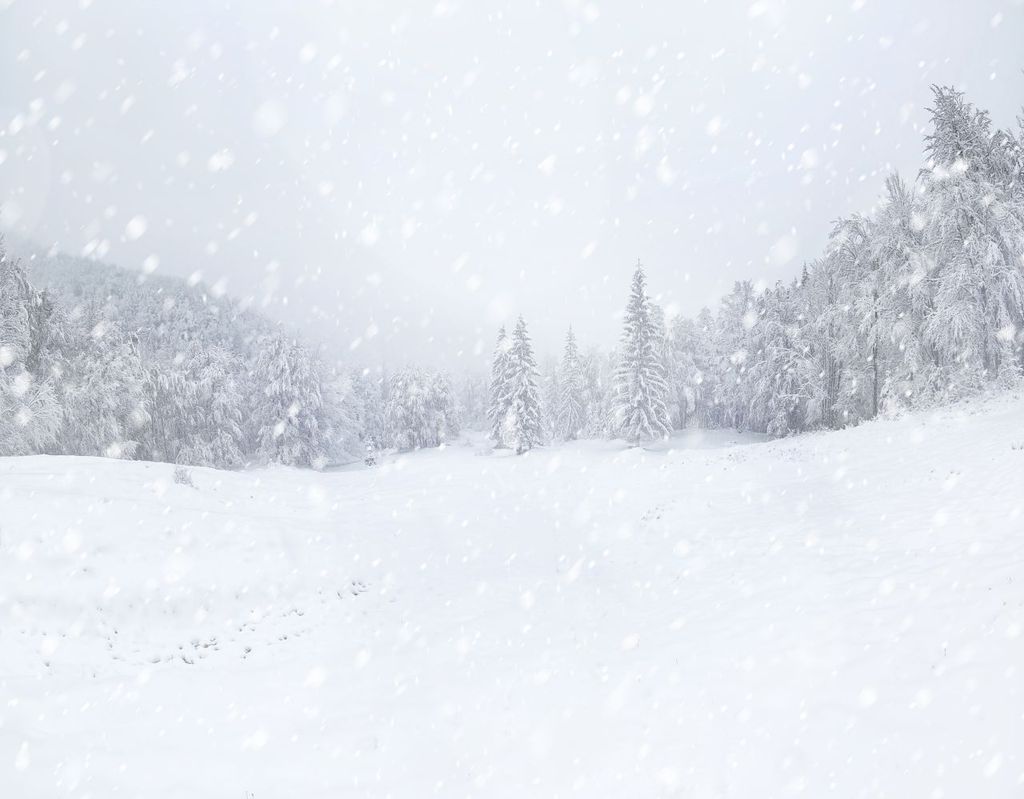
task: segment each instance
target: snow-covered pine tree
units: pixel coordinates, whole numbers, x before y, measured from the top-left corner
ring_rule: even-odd
[[[632,280],[630,297],[626,308],[616,380],[614,407],[615,426],[617,434],[638,446],[641,441],[664,437],[670,435],[670,425],[666,401],[667,388],[659,349],[661,337],[651,313],[650,302],[646,292],[645,276],[639,261]]]
[[[492,364],[490,388],[490,400],[487,412],[487,416],[490,426],[490,437],[498,449],[508,447],[505,437],[506,423],[509,410],[509,351],[512,344],[503,325],[499,330],[496,342]]]
[[[507,367],[506,400],[508,408],[506,416],[503,438],[515,450],[516,454],[521,454],[539,445],[543,439],[543,427],[540,400],[537,384],[537,368],[525,322],[520,315],[513,333],[507,356]]]
[[[567,333],[561,367],[561,377],[555,424],[556,435],[565,440],[576,440],[587,427],[586,405],[584,394],[584,373],[574,334],[570,325]]]

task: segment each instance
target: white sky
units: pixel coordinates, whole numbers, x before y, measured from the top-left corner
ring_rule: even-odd
[[[71,252],[98,251],[109,261],[136,269],[155,256],[162,272],[219,281],[354,361],[475,366],[488,358],[497,324],[523,312],[542,352],[555,353],[570,322],[584,344],[614,345],[632,268],[639,256],[648,268],[650,288],[668,308],[692,315],[743,277],[770,282],[791,277],[823,248],[831,219],[871,207],[890,168],[912,177],[923,162],[921,135],[932,83],[955,83],[1002,126],[1011,126],[1024,101],[1024,6],[1020,0],[979,1],[623,2],[298,2],[206,0],[0,0],[0,198],[3,226]]]

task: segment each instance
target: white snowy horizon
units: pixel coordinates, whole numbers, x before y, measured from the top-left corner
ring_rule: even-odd
[[[497,326],[525,315],[540,353],[554,356],[570,323],[583,345],[613,346],[633,265],[643,260],[652,294],[669,311],[691,316],[745,278],[766,285],[791,278],[823,249],[832,219],[873,207],[891,169],[911,179],[921,166],[931,84],[954,84],[1001,127],[1013,127],[1024,89],[1019,53],[1024,34],[1022,2],[768,2],[709,4],[561,2],[535,7],[490,2],[250,4],[190,0],[174,3],[0,1],[0,229],[79,255],[220,285],[356,363],[485,368]]]

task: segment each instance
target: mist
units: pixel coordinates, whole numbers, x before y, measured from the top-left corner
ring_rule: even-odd
[[[554,354],[571,323],[583,345],[614,346],[631,273],[638,258],[647,269],[651,294],[672,314],[693,315],[745,278],[765,287],[793,277],[824,245],[833,218],[875,206],[886,174],[895,169],[912,179],[924,160],[921,143],[933,83],[954,85],[991,112],[995,125],[1011,127],[1024,89],[1019,59],[1024,30],[1021,2],[861,2],[646,3],[346,2],[36,2],[8,0],[0,12],[0,191],[3,230],[58,249],[137,269],[198,279],[249,302],[349,363],[485,369],[496,327],[525,315],[540,352]]]

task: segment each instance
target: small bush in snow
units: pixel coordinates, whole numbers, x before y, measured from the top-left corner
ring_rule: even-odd
[[[187,486],[192,488],[196,487],[192,480],[191,471],[184,466],[176,466],[174,472],[173,477],[176,484]]]

